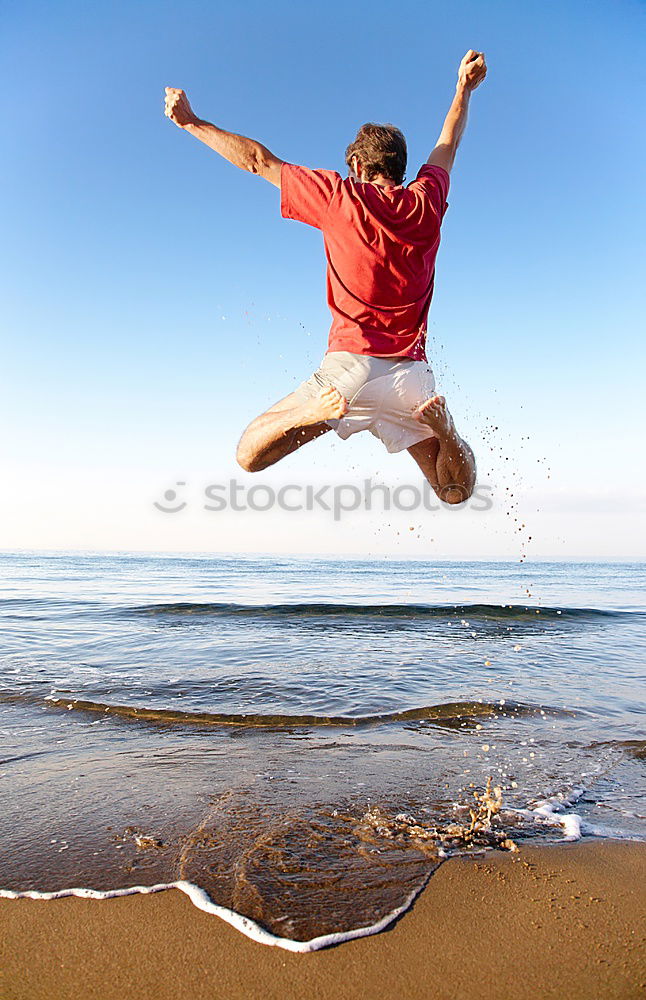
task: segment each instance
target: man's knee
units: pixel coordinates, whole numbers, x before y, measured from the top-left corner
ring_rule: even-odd
[[[236,459],[240,467],[245,471],[251,473],[261,471],[262,465],[259,461],[257,456],[247,445],[243,436],[237,447],[236,455]]]

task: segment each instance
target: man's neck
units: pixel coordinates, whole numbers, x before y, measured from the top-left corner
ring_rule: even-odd
[[[372,183],[385,188],[398,186],[389,178],[380,175],[373,178],[369,181],[364,178],[362,179],[364,183]]]

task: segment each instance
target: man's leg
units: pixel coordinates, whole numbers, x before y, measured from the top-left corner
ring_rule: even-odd
[[[307,443],[326,433],[330,428],[325,421],[341,418],[347,410],[347,401],[334,387],[326,387],[315,397],[304,400],[296,393],[292,393],[251,422],[243,434],[237,449],[237,460],[243,469],[250,472],[260,471],[270,466]]]
[[[434,432],[435,436],[411,446],[408,450],[441,500],[450,504],[457,504],[463,502],[471,496],[475,485],[476,465],[473,453],[469,445],[458,435],[454,423],[443,396],[434,396],[419,407],[416,413],[417,418]]]

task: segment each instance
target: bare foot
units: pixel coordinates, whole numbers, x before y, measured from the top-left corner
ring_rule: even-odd
[[[303,416],[305,422],[314,424],[331,419],[339,419],[348,411],[348,402],[335,387],[329,387],[322,390],[318,396],[308,401],[305,405]]]
[[[429,426],[439,438],[445,438],[456,434],[455,428],[452,417],[446,405],[446,401],[444,397],[439,394],[427,400],[419,407],[414,412],[413,416],[421,422]]]

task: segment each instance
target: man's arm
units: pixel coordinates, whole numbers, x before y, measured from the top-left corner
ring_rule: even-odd
[[[471,94],[484,79],[487,71],[484,54],[469,50],[463,59],[459,67],[456,93],[446,118],[438,142],[426,163],[439,166],[449,172],[453,166],[457,150],[467,124],[469,102]]]
[[[193,135],[239,168],[258,175],[280,188],[281,168],[283,161],[279,159],[260,143],[236,134],[227,132],[197,117],[192,110],[183,90],[166,87],[165,114],[181,128]]]

